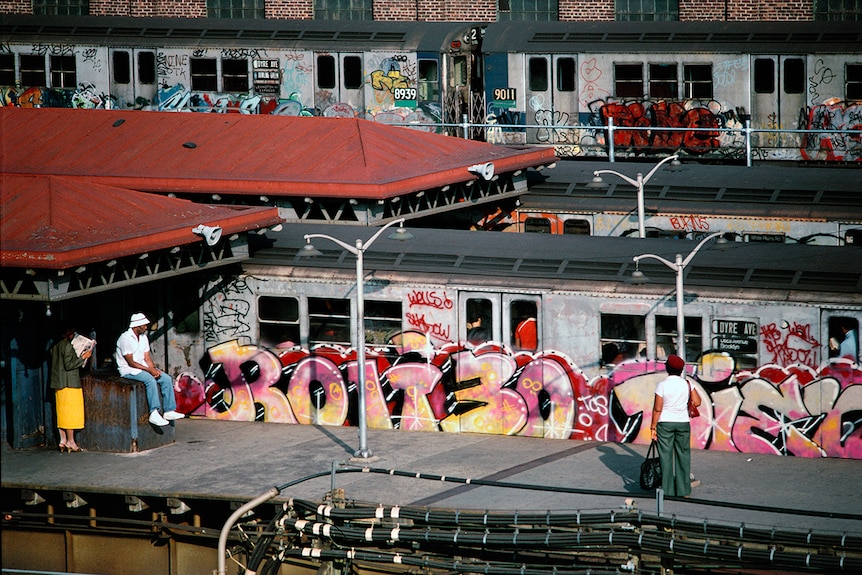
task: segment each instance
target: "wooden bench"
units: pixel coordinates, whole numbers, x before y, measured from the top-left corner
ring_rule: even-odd
[[[118,452],[128,453],[151,449],[173,443],[175,439],[175,423],[160,428],[148,422],[149,412],[145,387],[143,383],[121,377],[114,373],[90,373],[82,376],[85,416],[85,427],[76,434],[78,444],[86,450],[93,451]]]

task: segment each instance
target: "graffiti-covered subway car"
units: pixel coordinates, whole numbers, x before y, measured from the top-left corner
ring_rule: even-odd
[[[862,99],[862,32],[856,22],[839,22],[649,22],[579,23],[559,22],[498,22],[485,26],[482,44],[485,95],[488,116],[494,124],[536,126],[520,129],[509,126],[489,129],[488,140],[504,144],[552,144],[561,156],[604,155],[609,147],[605,130],[564,128],[568,125],[605,127],[612,122],[617,128],[612,141],[616,155],[629,156],[660,152],[679,152],[688,157],[722,158],[741,157],[745,146],[743,129],[747,120],[753,128],[783,130],[806,129],[858,129],[859,104]],[[859,148],[843,134],[796,134],[780,131],[753,135],[752,144],[759,159],[832,160],[859,161]],[[735,128],[736,132],[719,132],[716,128]],[[626,128],[652,128],[634,132]]]
[[[642,259],[637,268],[653,281],[632,284],[633,256],[648,253],[673,261],[675,252],[690,253],[696,242],[645,239],[561,237],[416,229],[415,238],[403,243],[380,238],[364,255],[364,329],[366,344],[366,408],[369,426],[443,432],[468,432],[647,443],[654,386],[664,376],[663,359],[675,350],[677,317],[674,272],[654,259]],[[686,267],[683,314],[688,377],[708,401],[694,424],[693,443],[697,448],[814,457],[862,458],[862,392],[856,335],[862,316],[862,263],[852,247],[719,243],[709,240]],[[206,287],[211,296],[202,307],[205,344],[202,381],[185,380],[201,390],[183,403],[185,411],[205,417],[331,425],[357,424],[357,329],[355,257],[323,238],[313,242],[322,255],[311,259],[299,256],[304,234],[325,232],[350,244],[363,229],[340,226],[291,225],[273,236],[273,245],[254,254],[240,277],[224,277]]]

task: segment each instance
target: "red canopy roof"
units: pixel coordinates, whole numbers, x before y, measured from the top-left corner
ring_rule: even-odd
[[[55,176],[0,174],[0,266],[60,269],[201,241],[201,237],[191,231],[198,224],[221,227],[225,235],[274,225],[282,221],[275,207],[239,207],[204,205],[193,202]],[[22,137],[15,140],[38,140],[38,137]]]
[[[57,109],[51,108],[33,109],[5,107],[0,108],[0,130],[5,136],[0,172],[63,175],[103,184],[139,190],[160,192],[248,194],[383,199],[475,179],[467,169],[472,164],[494,162],[496,174],[552,163],[557,159],[552,148],[515,149],[356,119],[233,114]]]

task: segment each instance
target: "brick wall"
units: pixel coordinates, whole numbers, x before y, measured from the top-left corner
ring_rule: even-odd
[[[680,21],[708,20],[713,21],[807,21],[812,19],[813,0],[680,0]],[[496,20],[497,0],[474,0],[468,3],[461,0],[374,0],[373,11],[375,20],[388,21],[464,21],[491,22]],[[90,15],[112,15],[198,18],[206,16],[206,0],[90,0]],[[559,19],[563,21],[614,21],[614,0],[559,0]],[[265,7],[267,19],[313,19],[313,0],[265,0]],[[0,14],[22,14],[33,13],[31,0],[0,0]]]

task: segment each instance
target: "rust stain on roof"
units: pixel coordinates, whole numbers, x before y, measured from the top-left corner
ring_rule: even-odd
[[[61,176],[7,174],[0,176],[0,266],[60,269],[204,240],[190,230],[197,224],[221,227],[226,235],[266,227],[282,222],[275,207],[235,207],[206,205],[178,199],[86,182]]]
[[[556,158],[552,148],[515,149],[356,119],[232,114],[59,109],[33,109],[4,107],[0,109],[0,130],[6,140],[0,171],[8,173],[62,175],[107,185],[152,192],[253,194],[380,199],[475,179],[466,168],[475,163],[494,162],[497,174],[555,162]]]

